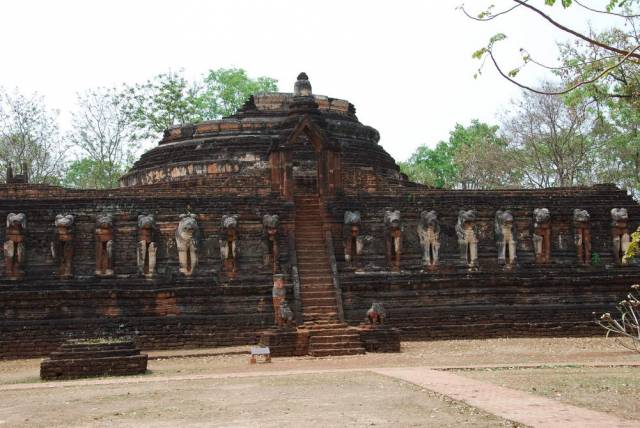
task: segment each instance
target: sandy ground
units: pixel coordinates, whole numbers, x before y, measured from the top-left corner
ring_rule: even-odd
[[[144,384],[127,383],[112,385],[69,387],[59,390],[3,391],[0,406],[0,426],[25,427],[72,427],[87,426],[98,427],[131,426],[154,427],[197,426],[225,426],[298,427],[305,425],[315,427],[391,426],[486,427],[515,426],[512,423],[469,406],[448,399],[414,385],[371,373],[354,372],[226,379],[159,382]]]
[[[610,338],[557,338],[553,339],[502,339],[403,343],[402,353],[322,358],[274,358],[271,364],[248,365],[247,347],[151,352],[148,375],[117,378],[107,384],[76,384],[72,382],[41,383],[38,376],[40,359],[0,361],[0,427],[19,426],[300,426],[301,422],[308,422],[315,426],[511,426],[512,423],[411,384],[367,372],[355,372],[261,376],[259,372],[429,366],[448,369],[467,368],[456,372],[469,377],[479,376],[486,381],[566,400],[577,405],[612,413],[624,418],[638,418],[640,371],[640,355],[620,347]],[[246,377],[219,378],[226,373],[236,373]],[[589,368],[585,366],[619,364],[624,366]],[[522,369],[522,364],[549,368]],[[184,379],[191,376],[211,377],[207,379]],[[600,406],[606,400],[613,401],[607,406]],[[52,385],[43,389],[37,385]]]
[[[465,367],[495,365],[537,365],[574,364],[578,365],[640,363],[640,355],[617,345],[613,339],[599,338],[551,338],[547,339],[499,339],[420,342],[403,342],[401,354],[369,354],[357,356],[318,358],[305,357],[273,359],[273,363],[250,366],[246,355],[224,355],[225,352],[245,352],[249,347],[151,352],[149,366],[150,376],[164,376],[178,374],[218,373],[274,370],[345,368],[426,366],[439,367]],[[40,359],[0,361],[0,384],[34,382],[39,382],[39,369]],[[186,358],[175,358],[180,355],[192,355]]]
[[[488,381],[498,385],[544,396],[568,403],[615,415],[622,418],[640,421],[640,367],[601,367],[597,368],[575,367],[554,367],[556,368],[518,369],[489,369],[454,371],[461,375],[483,381]]]

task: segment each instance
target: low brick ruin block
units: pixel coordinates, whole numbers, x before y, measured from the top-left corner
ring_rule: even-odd
[[[370,325],[361,327],[359,331],[361,340],[366,351],[370,352],[387,353],[400,352],[401,344],[401,335],[399,329],[390,327],[383,325],[370,326]]]
[[[309,346],[309,331],[292,328],[286,328],[282,329],[275,329],[266,331],[261,334],[259,342],[261,346],[268,346],[273,357],[299,356],[307,355]]]
[[[41,364],[40,377],[44,380],[67,379],[101,376],[116,376],[142,374],[146,372],[147,368],[148,354],[142,354],[133,341],[100,342],[82,341],[69,341],[59,347],[58,351],[52,352],[49,357],[43,360]]]

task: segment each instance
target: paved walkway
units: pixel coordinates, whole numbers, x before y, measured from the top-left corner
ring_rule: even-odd
[[[178,381],[193,381],[215,379],[296,375],[305,374],[371,372],[409,382],[509,420],[533,427],[591,428],[640,427],[640,422],[624,420],[611,415],[575,406],[532,394],[499,386],[428,367],[404,367],[398,368],[328,369],[283,370],[273,371],[254,371],[218,374],[159,376],[141,376],[35,383],[0,385],[0,391],[7,391],[45,389],[98,385],[127,384]]]
[[[609,428],[618,427],[640,427],[640,422],[628,421],[603,413],[563,403],[543,397],[468,378],[447,372],[434,370],[427,368],[384,368],[370,370],[376,373],[403,380],[415,384],[509,420],[521,423],[533,427],[555,427],[572,428],[605,427]]]

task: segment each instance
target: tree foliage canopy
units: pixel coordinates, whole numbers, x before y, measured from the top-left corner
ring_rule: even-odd
[[[507,150],[507,144],[497,133],[498,127],[473,120],[468,127],[456,124],[447,141],[441,141],[432,149],[425,145],[419,147],[407,162],[401,164],[402,171],[415,181],[439,188],[482,189],[507,186],[513,181],[510,176],[509,159],[502,156]]]
[[[77,109],[73,114],[72,130],[67,137],[80,152],[78,159],[70,164],[64,181],[65,185],[75,187],[110,188],[118,186],[119,179],[129,168],[144,142],[157,139],[165,129],[178,125],[214,119],[233,114],[253,93],[278,90],[276,80],[266,77],[250,78],[244,70],[236,68],[222,69],[211,70],[199,80],[188,80],[182,71],[161,73],[141,84],[125,85],[120,88],[97,88],[78,95]]]
[[[568,39],[559,44],[559,61],[554,64],[543,63],[529,53],[525,46],[520,49],[521,65],[511,70],[504,69],[494,54],[508,34],[498,33],[472,55],[482,63],[476,75],[480,74],[484,64],[492,64],[502,77],[529,92],[518,103],[537,104],[539,114],[528,114],[529,122],[522,116],[518,119],[512,116],[503,126],[503,133],[510,143],[519,146],[517,161],[526,185],[537,186],[588,184],[595,182],[613,182],[640,198],[640,141],[637,130],[640,117],[640,0],[604,0],[587,3],[581,0],[511,0],[512,6],[499,10],[487,2],[476,14],[462,6],[461,10],[471,19],[488,22],[497,18],[506,19],[514,9],[525,10],[534,19]],[[596,31],[590,25],[583,29],[569,27],[547,13],[554,7],[579,8],[594,17],[607,17],[610,27]],[[532,66],[546,71],[552,84],[544,82],[535,84],[520,81],[520,70]],[[563,113],[554,119],[553,130],[557,131],[552,139],[541,140],[533,124],[548,126],[550,117],[543,118],[541,112],[551,110]],[[542,154],[545,161],[538,160]],[[555,96],[554,100],[544,95]]]
[[[254,93],[277,90],[277,80],[267,77],[250,78],[245,70],[237,68],[211,70],[199,80],[191,81],[184,77],[183,71],[158,74],[143,84],[126,85],[123,92],[128,102],[128,107],[134,123],[138,129],[140,138],[159,136],[164,130],[176,125],[215,119],[232,114]]]

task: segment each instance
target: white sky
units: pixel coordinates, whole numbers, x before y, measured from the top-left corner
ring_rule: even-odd
[[[76,93],[88,88],[138,82],[164,71],[184,68],[188,76],[196,77],[211,68],[242,67],[252,76],[265,75],[278,79],[281,91],[292,91],[295,78],[300,71],[308,72],[314,93],[347,99],[356,106],[359,120],[380,130],[382,146],[398,160],[404,160],[421,144],[435,145],[438,141],[446,138],[456,122],[467,124],[473,118],[496,123],[496,116],[519,91],[488,66],[480,79],[474,80],[473,75],[479,64],[471,58],[472,52],[483,46],[491,35],[501,31],[509,35],[509,43],[501,47],[504,57],[516,65],[519,47],[526,47],[535,57],[553,60],[557,55],[554,41],[562,36],[540,18],[529,13],[514,13],[487,23],[472,22],[455,9],[463,0],[385,1],[247,1],[149,0],[35,1],[22,0],[0,2],[0,50],[0,86],[7,88],[19,87],[23,92],[37,91],[45,96],[48,104],[60,110],[63,129],[69,122],[69,113],[74,107]],[[577,6],[565,11],[558,6],[545,9],[572,26],[587,30],[587,16]],[[490,3],[509,6],[513,2],[506,0],[467,0],[467,6],[478,10]],[[613,25],[614,18],[604,17],[596,25]],[[609,1],[591,0],[590,5],[601,5]],[[541,5],[543,0],[532,0],[533,5]]]

